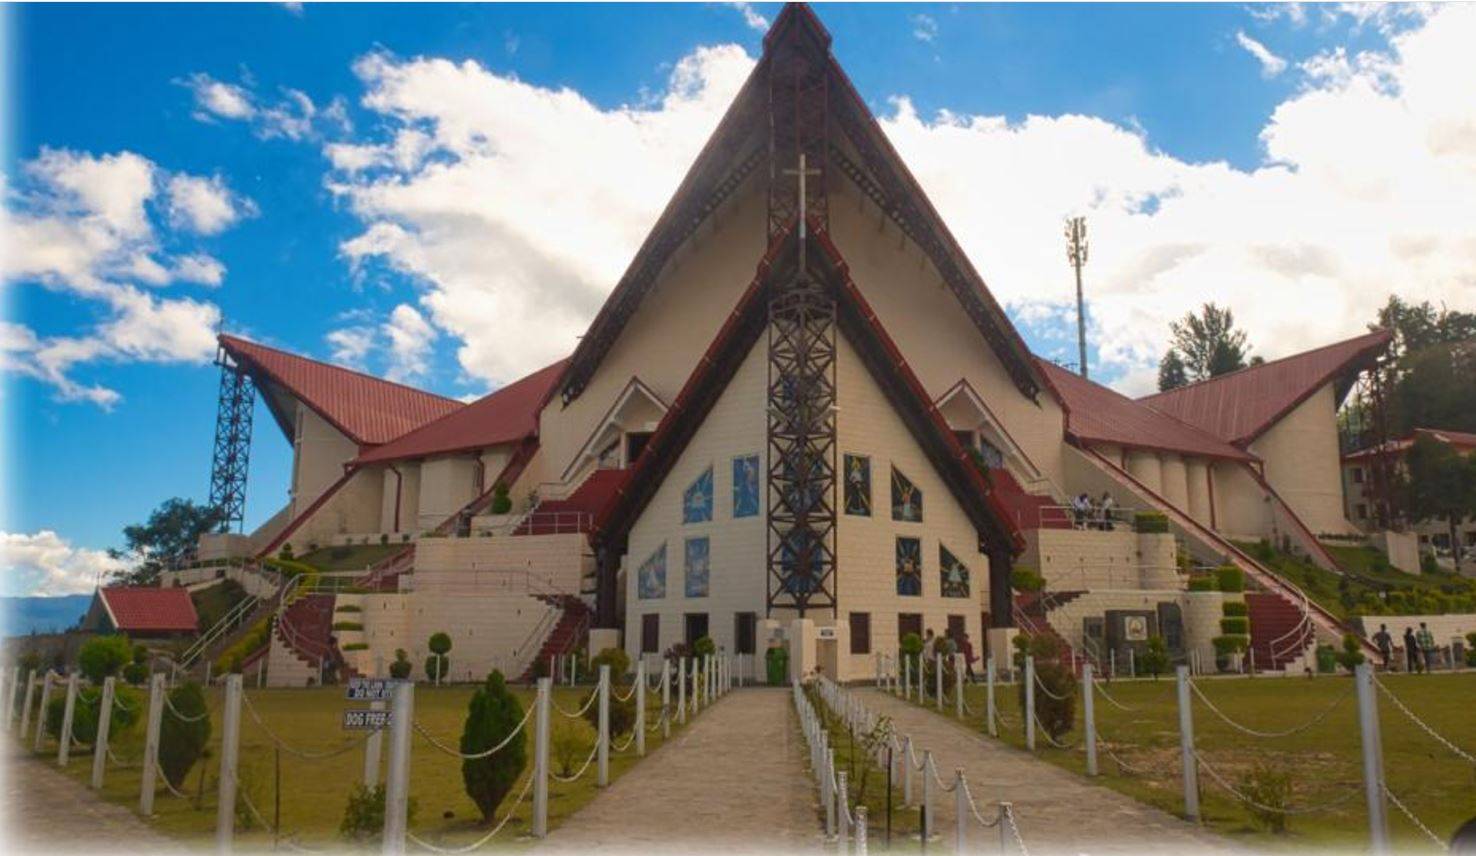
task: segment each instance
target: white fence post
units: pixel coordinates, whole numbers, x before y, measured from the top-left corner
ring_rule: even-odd
[[[663,739],[670,737],[671,714],[670,699],[670,661],[663,657],[662,664],[662,715]]]
[[[956,768],[956,773],[954,789],[955,797],[956,831],[955,853],[961,856],[965,853],[967,844],[967,821],[970,811],[968,804],[968,797],[965,789],[963,768]]]
[[[1012,803],[1003,801],[998,804],[998,812],[996,825],[998,829],[999,839],[999,851],[1002,855],[1008,852],[1010,840],[1009,819]]]
[[[608,786],[609,750],[610,742],[609,719],[610,685],[610,668],[608,664],[601,664],[599,668],[598,703],[598,755],[597,786],[602,787]]]
[[[1369,820],[1370,851],[1375,856],[1386,856],[1390,851],[1387,814],[1387,804],[1384,792],[1383,759],[1372,666],[1364,662],[1355,668],[1355,681],[1357,689],[1366,806]]]
[[[1093,665],[1089,660],[1082,663],[1082,683],[1084,726],[1084,738],[1086,757],[1087,775],[1092,778],[1098,775],[1097,745],[1094,712],[1094,698]]]
[[[20,685],[20,665],[15,665],[11,667],[10,680],[7,686],[7,691],[2,698],[5,703],[4,724],[4,730],[9,733],[13,724],[13,716]]]
[[[1186,818],[1196,822],[1199,818],[1199,799],[1190,692],[1189,678],[1187,666],[1181,665],[1176,667],[1177,688],[1184,797],[1184,811]]]
[[[637,757],[645,757],[646,710],[646,699],[647,691],[645,662],[643,658],[637,661],[635,693],[636,697],[636,727],[635,736]]]
[[[912,780],[914,770],[912,762],[912,740],[910,735],[905,735],[901,755],[902,765],[904,773],[903,777],[903,807],[914,805]]]
[[[920,810],[921,828],[920,840],[925,849],[926,843],[933,833],[932,790],[931,774],[933,769],[931,750],[924,750],[921,774],[922,790]]]
[[[962,720],[964,716],[964,674],[966,665],[962,654],[954,654],[955,678],[954,684],[955,694],[955,717]]]
[[[825,739],[826,735],[822,732],[822,743],[821,766],[818,771],[821,779],[821,796],[826,812],[826,825],[825,834],[827,840],[833,839],[836,832],[836,809],[833,786],[834,782],[834,759],[831,750],[824,748]]]
[[[391,856],[404,853],[406,840],[411,744],[411,730],[414,713],[414,683],[408,679],[395,684],[391,701],[390,722],[390,747],[386,783],[382,853]]]
[[[42,687],[36,721],[36,730],[33,750],[39,753],[43,748],[46,729],[46,712],[55,675],[49,668],[43,678]]]
[[[219,766],[219,793],[216,824],[216,851],[223,854],[232,852],[237,790],[237,770],[239,746],[241,698],[243,691],[241,674],[231,674],[226,677],[225,688],[221,750]]]
[[[375,729],[366,740],[365,748],[363,781],[366,788],[373,789],[379,784],[383,736],[382,729]],[[384,711],[386,706],[384,701],[377,700],[370,703],[370,711]]]
[[[92,789],[100,790],[103,784],[110,725],[111,711],[114,699],[115,687],[115,678],[110,676],[105,678],[101,693],[97,721],[91,782]]]
[[[59,742],[57,761],[58,767],[65,767],[69,759],[76,702],[79,690],[79,675],[74,670],[68,677],[63,718],[60,732],[58,736]]]
[[[31,669],[28,675],[22,711],[20,738],[24,739],[28,733],[35,687],[37,682],[36,669]]]
[[[903,656],[903,696],[905,700],[911,701],[911,657]]]
[[[1034,713],[1035,703],[1035,674],[1033,657],[1028,654],[1025,658],[1024,693],[1024,711],[1023,715],[1026,739],[1026,749],[1032,752],[1035,750],[1035,717]]]
[[[986,662],[986,726],[988,734],[992,737],[997,737],[997,720],[995,695],[996,663],[992,657]]]
[[[936,708],[940,713],[943,709],[943,684],[942,653],[935,653],[935,700]]]
[[[678,657],[679,668],[678,683],[678,705],[677,712],[680,723],[685,724],[687,717],[686,688],[687,690],[687,657]]]
[[[856,824],[853,839],[853,853],[857,856],[866,856],[868,849],[867,808],[863,803],[855,808],[855,818]]]
[[[535,741],[532,833],[537,838],[544,838],[547,834],[547,822],[550,734],[550,713],[552,678],[540,678],[538,684]]]
[[[155,785],[158,768],[157,760],[163,709],[166,675],[161,672],[150,675],[150,695],[144,751],[142,761],[140,799],[139,806],[141,814],[146,818],[152,816],[155,793]]]

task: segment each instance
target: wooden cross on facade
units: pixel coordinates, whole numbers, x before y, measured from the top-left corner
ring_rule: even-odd
[[[798,169],[784,169],[784,175],[796,175],[798,179],[798,203],[796,207],[798,214],[799,270],[802,274],[806,270],[807,218],[808,206],[807,177],[813,175],[818,176],[823,174],[821,170],[807,168],[807,156],[802,150],[798,157]]]

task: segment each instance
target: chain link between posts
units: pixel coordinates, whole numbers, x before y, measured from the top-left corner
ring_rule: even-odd
[[[477,760],[489,757],[504,748],[520,735],[537,707],[530,705],[523,718],[511,733],[504,738],[499,744],[481,752],[473,753],[463,753],[442,743],[434,737],[417,721],[412,723],[415,732],[437,749],[446,754],[464,760]]]
[[[583,716],[590,708],[598,698],[599,694],[596,690],[589,695],[583,706],[576,710],[571,712],[566,710],[560,706],[550,697],[550,705],[556,711],[567,718],[574,719]]]
[[[448,854],[462,854],[469,853],[481,848],[498,835],[512,818],[516,810],[526,798],[531,788],[534,776],[530,775],[526,780],[523,788],[517,799],[497,825],[480,839],[464,847],[450,848],[444,848],[433,845],[410,832],[406,833],[408,839],[418,846],[433,853]]]
[[[1277,731],[1263,731],[1251,728],[1235,721],[1220,709],[1203,693],[1195,682],[1190,679],[1189,686],[1194,695],[1220,719],[1233,728],[1248,735],[1260,738],[1273,739],[1291,736],[1311,728],[1325,719],[1353,694],[1355,688],[1352,684],[1329,705],[1306,722],[1288,729]]]
[[[165,707],[175,718],[185,723],[195,723],[203,720],[209,715],[208,711],[204,711],[197,715],[193,716],[187,716],[180,712],[173,704],[169,697],[169,692],[163,692],[161,695],[164,701]]]
[[[579,779],[588,769],[591,763],[596,756],[599,748],[598,739],[583,763],[578,772],[568,777],[564,777],[554,773],[550,770],[549,775],[552,779],[564,783],[571,783]]]
[[[249,694],[242,692],[243,707],[276,747],[300,759],[308,761],[326,760],[346,753],[362,745],[381,729],[369,729],[364,735],[355,738],[340,746],[319,752],[300,749],[293,746],[277,735],[266,723],[259,714],[250,698]]]
[[[1325,802],[1306,806],[1292,807],[1287,806],[1279,807],[1267,805],[1256,800],[1230,784],[1226,777],[1205,759],[1203,755],[1196,750],[1193,755],[1200,767],[1208,773],[1211,779],[1235,799],[1257,810],[1291,816],[1312,814],[1332,810],[1350,801],[1362,793],[1359,788],[1352,788],[1341,796]]]
[[[1412,812],[1387,786],[1381,783],[1380,787],[1385,795],[1405,817],[1425,835],[1443,852],[1449,852],[1449,846],[1416,816]]]
[[[1375,676],[1371,676],[1374,684],[1395,706],[1402,713],[1430,736],[1450,751],[1468,763],[1476,765],[1476,758],[1463,750],[1437,732],[1414,713]]]

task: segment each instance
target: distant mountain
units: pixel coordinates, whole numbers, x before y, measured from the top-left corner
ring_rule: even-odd
[[[88,594],[51,597],[0,597],[0,635],[9,636],[27,635],[33,632],[43,633],[60,632],[75,626],[86,612],[94,595]]]

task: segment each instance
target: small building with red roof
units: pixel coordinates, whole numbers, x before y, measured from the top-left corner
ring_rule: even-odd
[[[199,631],[197,614],[189,591],[182,587],[114,587],[99,587],[81,625],[83,631],[102,634],[121,633],[133,639],[162,639],[194,635]]]

